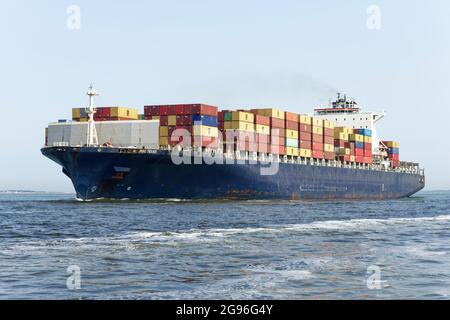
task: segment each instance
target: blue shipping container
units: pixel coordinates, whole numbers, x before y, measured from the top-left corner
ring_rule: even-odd
[[[372,136],[372,130],[368,129],[355,129],[356,133],[362,135],[370,137]]]
[[[356,141],[355,144],[355,148],[364,148],[364,144],[365,143],[361,142]]]
[[[218,125],[217,117],[213,116],[201,115],[194,115],[193,114],[192,119],[195,124],[198,124],[206,126],[217,127]]]
[[[388,148],[388,154],[399,154],[399,148]]]

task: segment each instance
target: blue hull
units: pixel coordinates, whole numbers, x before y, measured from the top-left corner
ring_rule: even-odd
[[[166,152],[144,153],[123,153],[116,149],[104,149],[100,152],[95,148],[52,147],[42,149],[42,154],[63,166],[63,171],[72,181],[78,198],[85,200],[104,198],[117,199],[156,199],[160,198],[199,199],[319,199],[393,199],[407,197],[424,188],[424,177],[416,174],[389,172],[298,164],[280,163],[277,175],[260,175],[261,164],[187,165],[176,165],[172,163],[170,155]]]

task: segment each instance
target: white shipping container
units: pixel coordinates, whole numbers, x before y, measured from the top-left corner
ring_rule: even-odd
[[[99,144],[110,143],[115,147],[144,147],[154,149],[159,147],[159,120],[133,120],[131,121],[108,121],[96,122],[95,125]],[[87,138],[87,122],[73,122],[69,123],[51,123],[48,127],[48,146],[82,146],[86,144]]]

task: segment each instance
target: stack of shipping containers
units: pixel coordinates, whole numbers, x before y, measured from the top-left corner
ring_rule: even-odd
[[[285,112],[285,137],[286,155],[291,156],[299,156],[299,130],[298,132],[299,126],[299,115],[291,112]]]
[[[223,139],[225,151],[235,151],[252,152],[256,151],[255,140],[255,133],[254,116],[251,112],[237,111],[223,111],[223,124],[224,132]]]
[[[334,125],[331,121],[327,120],[323,120],[323,140],[324,146],[323,144],[324,152],[324,159],[329,160],[333,160],[335,159],[334,146]]]
[[[306,115],[300,115],[299,118],[299,156],[302,157],[307,158],[311,158],[312,156],[312,118]]]
[[[94,116],[94,121],[107,121],[130,120],[138,120],[139,118],[138,110],[132,108],[124,107],[97,107]],[[84,122],[88,121],[88,116],[85,108],[72,108],[72,120],[79,122]]]
[[[388,152],[387,150],[388,155],[388,159],[390,160],[392,167],[396,168],[397,167],[400,165],[399,150],[399,143],[395,141],[383,141],[383,142],[388,148]]]
[[[159,143],[161,147],[175,146],[182,141],[182,137],[171,137],[175,129],[184,129],[192,135],[191,145],[195,147],[223,148],[224,152],[228,150],[227,138],[232,135],[232,151],[267,153],[317,159],[336,160],[343,162],[373,164],[372,151],[372,131],[368,129],[353,129],[345,127],[334,127],[333,122],[317,118],[284,111],[274,108],[243,110],[234,111],[224,110],[219,112],[217,107],[203,104],[179,104],[175,105],[157,105],[145,106],[143,116],[135,109],[124,107],[99,107],[94,117],[94,121],[131,120],[159,120],[160,124],[159,133]],[[382,141],[388,147],[387,156],[393,168],[400,166],[398,141]],[[72,108],[72,121],[86,122],[88,118],[85,108]],[[220,135],[223,139],[223,146],[219,140]]]
[[[324,151],[323,124],[323,120],[319,118],[314,118],[313,116],[312,121],[312,157],[316,159],[323,159],[324,155]]]
[[[252,112],[269,118],[270,126],[270,143],[269,141],[270,149],[270,153],[275,154],[284,155],[286,154],[285,139],[285,116],[284,112],[278,109],[274,108],[268,108],[264,109],[255,109],[251,110]]]
[[[370,164],[372,164],[372,131],[369,129],[355,129],[355,132],[363,136],[364,143],[363,150],[364,148],[363,155],[363,163]]]
[[[351,162],[349,135],[353,133],[353,129],[352,129],[345,127],[335,127],[334,130],[334,150],[336,155],[336,159],[339,161],[344,162]]]
[[[218,107],[201,104],[181,104],[179,105],[159,105],[145,106],[144,111],[144,117],[148,120],[160,120],[160,146],[164,147],[178,145],[182,140],[181,135],[177,137],[171,135],[177,129],[186,129],[192,136],[192,146],[197,147],[206,147],[217,148],[218,126]]]

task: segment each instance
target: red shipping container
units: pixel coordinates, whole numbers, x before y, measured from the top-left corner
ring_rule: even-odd
[[[203,104],[195,104],[191,106],[191,108],[192,114],[196,114],[213,116],[217,117],[218,109],[217,107]]]
[[[372,164],[373,162],[372,157],[364,157],[364,162],[367,164]]]
[[[284,120],[276,118],[270,118],[270,125],[272,129],[275,128],[285,129],[285,125]]]
[[[312,157],[316,159],[322,159],[323,157],[323,151],[319,150],[313,150],[312,153]]]
[[[285,125],[286,129],[298,131],[298,122],[290,121],[286,120],[288,121],[285,121]]]
[[[364,149],[359,148],[355,148],[355,156],[364,156]]]
[[[271,136],[285,137],[285,130],[281,128],[271,128]]]
[[[388,158],[392,160],[397,160],[398,162],[399,158],[399,154],[392,154],[388,155]]]
[[[152,116],[148,115],[144,115],[144,119],[147,120],[152,120]]]
[[[323,143],[319,143],[313,142],[312,145],[312,150],[321,151],[323,151]]]
[[[271,153],[281,155],[285,155],[286,151],[285,153],[285,147],[283,146],[277,146],[271,145],[270,148]]]
[[[269,153],[269,145],[267,144],[257,144],[257,152],[264,153]]]
[[[295,113],[289,112],[285,112],[285,117],[286,121],[290,121],[293,122],[298,123],[299,119],[299,115]],[[298,130],[296,129],[291,129],[294,130]]]
[[[372,144],[370,143],[364,143],[364,149],[367,150],[372,150]]]
[[[396,168],[400,166],[400,161],[398,160],[392,160],[391,164],[392,162],[392,167]]]
[[[270,136],[265,134],[256,134],[255,137],[256,142],[262,144],[268,144],[270,141]]]
[[[334,137],[334,129],[328,128],[324,128],[323,130],[324,136],[327,136],[335,138]]]
[[[343,148],[347,147],[346,144],[347,143],[343,140],[339,140],[335,139],[334,142],[334,146],[336,147]]]
[[[266,126],[270,126],[270,117],[268,117],[256,114],[254,117],[255,124],[266,125]]]
[[[335,159],[335,155],[334,152],[324,152],[324,158],[327,160],[333,160]]]
[[[364,150],[364,156],[367,157],[372,157],[372,150]]]
[[[169,113],[169,106],[167,105],[162,105],[164,106],[160,106],[159,112],[161,116],[167,116]]]
[[[302,132],[312,133],[312,125],[310,125],[299,123],[299,131]]]
[[[364,163],[364,158],[365,157],[356,155],[355,158],[355,162],[358,163]]]
[[[326,145],[327,144],[333,145],[334,143],[334,137],[328,136],[323,136],[323,141]]]
[[[223,122],[223,111],[218,111],[218,119],[217,117],[218,122]]]
[[[311,141],[312,141],[312,134],[307,132],[299,132],[299,136],[300,140]]]
[[[165,116],[161,115],[159,121],[160,119],[160,125],[163,126],[167,126],[168,124],[168,116]]]
[[[311,140],[300,140],[299,143],[299,148],[304,149],[312,149],[312,144]]]
[[[179,105],[175,105],[175,113],[176,115],[180,115],[184,114],[184,105],[180,104]]]
[[[224,123],[223,122],[219,122],[218,124],[218,128],[222,133],[224,130]]]
[[[270,144],[274,145],[283,146],[285,145],[284,137],[277,137],[271,136],[270,139]]]
[[[176,105],[169,105],[168,107],[167,105],[168,115],[174,115],[178,114],[176,112]]]
[[[312,134],[312,142],[323,144],[323,136],[318,134]]]

